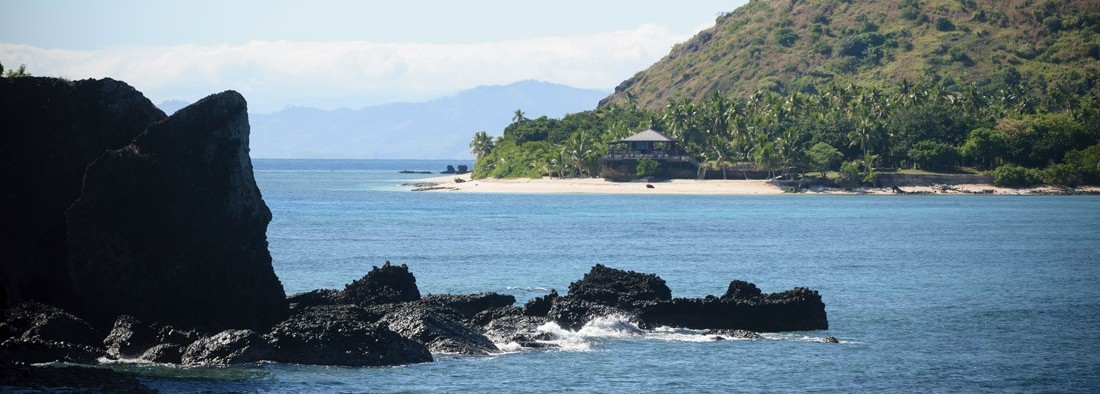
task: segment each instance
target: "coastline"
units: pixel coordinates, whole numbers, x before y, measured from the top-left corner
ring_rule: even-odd
[[[469,173],[426,178],[402,185],[406,190],[436,192],[560,194],[623,194],[640,195],[644,194],[707,195],[768,195],[793,194],[767,180],[709,180],[677,179],[655,182],[613,182],[598,178],[483,179],[472,180]],[[1100,194],[1100,187],[1094,186],[1081,187],[1073,190],[1047,186],[1028,188],[1012,188],[1000,187],[989,184],[959,184],[955,185],[904,186],[898,188],[906,194],[935,195],[981,194],[988,195],[1053,195],[1076,194]],[[842,188],[810,187],[798,194],[873,195],[899,195],[892,187],[867,187],[849,191]]]

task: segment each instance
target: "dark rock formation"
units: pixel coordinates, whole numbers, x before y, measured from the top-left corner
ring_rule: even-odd
[[[402,335],[425,345],[432,353],[466,354],[473,355],[485,355],[499,352],[498,348],[486,337],[461,321],[421,303],[417,304],[405,303],[395,308],[383,317],[380,322],[387,324],[389,328]]]
[[[522,313],[527,316],[536,316],[545,317],[549,312],[554,302],[559,296],[556,290],[552,289],[547,295],[535,298],[528,301],[523,307]]]
[[[251,330],[225,330],[215,335],[197,340],[186,348],[182,355],[182,363],[189,365],[223,365],[249,363],[273,359],[275,353],[272,347],[262,336]]]
[[[669,326],[702,329],[710,328],[723,329],[739,329],[763,332],[793,331],[827,329],[828,325],[823,303],[819,294],[815,291],[804,288],[797,288],[789,291],[747,298],[724,298],[688,299],[679,298],[671,301],[647,305],[638,310],[637,317],[643,327]]]
[[[708,329],[703,332],[704,335],[711,335],[721,340],[728,339],[759,339],[763,338],[759,333],[751,331],[745,330],[714,329]]]
[[[621,308],[633,308],[644,302],[651,301],[663,301],[671,299],[671,292],[664,280],[654,274],[645,274],[614,269],[598,264],[579,281],[571,283],[569,287],[569,297],[575,300],[587,301],[603,305]]]
[[[68,307],[72,301],[67,264],[65,211],[79,196],[86,166],[107,150],[124,146],[151,123],[165,118],[164,114],[139,92],[125,83],[110,79],[73,81],[30,77],[26,78],[0,78],[0,186],[0,232],[0,308],[15,305],[29,299]]]
[[[182,363],[182,357],[186,348],[178,344],[162,343],[146,350],[139,358],[146,361],[158,363],[164,363],[177,364]]]
[[[287,297],[287,301],[289,305],[291,314],[295,313],[304,308],[312,306],[331,305],[339,304],[343,302],[343,292],[332,289],[319,289],[306,292],[295,294]]]
[[[85,321],[58,308],[35,302],[28,302],[7,310],[4,321],[0,326],[0,359],[32,363],[60,361],[79,362],[92,362],[104,353],[99,345],[102,335]]]
[[[276,350],[275,360],[280,362],[327,365],[368,366],[396,365],[414,363],[429,362],[433,360],[429,350],[422,344],[401,336],[383,325],[372,323],[381,317],[360,307],[349,305],[306,307],[275,327],[267,337]]]
[[[76,299],[81,301],[78,313],[95,322],[108,323],[121,313],[180,327],[216,331],[227,328],[267,328],[287,316],[286,296],[272,268],[266,240],[266,227],[272,217],[255,183],[248,151],[248,125],[245,100],[237,92],[229,91],[208,97],[181,110],[165,120],[152,125],[125,148],[106,152],[87,168],[81,196],[67,212],[69,260],[68,270]]]
[[[780,293],[764,294],[753,284],[738,280],[732,281],[722,298],[711,296],[696,299],[670,298],[670,292],[664,281],[655,275],[619,270],[597,265],[580,281],[572,283],[568,296],[532,300],[525,308],[530,315],[539,316],[546,303],[551,303],[545,316],[567,329],[577,330],[595,317],[617,314],[632,315],[642,329],[665,326],[702,329],[746,330],[768,332],[827,329],[828,325],[824,306],[819,293],[802,287]]]
[[[421,300],[422,304],[428,305],[436,307],[453,309],[462,315],[463,320],[468,321],[472,320],[478,314],[491,309],[509,307],[513,305],[516,301],[514,296],[495,293],[493,292],[485,292],[483,293],[464,295],[454,295],[450,294],[438,295],[428,295]]]
[[[362,278],[354,281],[346,286],[343,295],[345,302],[363,306],[412,301],[420,300],[421,296],[417,287],[415,278],[409,271],[407,266],[403,264],[399,266],[393,265],[388,261],[381,268],[375,267],[366,275]]]
[[[155,323],[146,323],[128,315],[123,315],[117,319],[111,331],[103,341],[108,356],[118,359],[124,359],[139,358],[159,362],[173,362],[163,360],[165,352],[171,352],[171,349],[177,349],[177,353],[182,353],[182,349],[200,338],[200,333],[194,331],[182,330],[176,328]],[[161,360],[155,360],[146,358],[147,353]],[[179,354],[173,358],[179,363]],[[151,353],[152,348],[160,348],[159,350]]]
[[[535,348],[550,346],[544,342],[554,339],[552,335],[538,330],[540,326],[551,321],[544,317],[528,316],[517,314],[513,314],[499,317],[490,321],[484,328],[484,335],[495,343],[515,343],[523,347]]]

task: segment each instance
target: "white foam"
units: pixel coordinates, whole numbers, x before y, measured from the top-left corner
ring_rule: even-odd
[[[570,351],[586,351],[591,350],[592,344],[600,339],[621,339],[639,337],[645,333],[625,315],[611,315],[597,318],[590,321],[577,331],[566,330],[553,321],[537,327],[537,331],[551,335],[553,339],[541,342],[558,346],[561,350]]]

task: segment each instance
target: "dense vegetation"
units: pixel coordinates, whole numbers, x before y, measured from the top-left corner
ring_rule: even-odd
[[[558,119],[526,119],[519,110],[501,137],[493,139],[483,132],[472,144],[478,157],[474,177],[595,176],[597,158],[607,151],[607,143],[649,127],[674,137],[687,152],[701,160],[708,170],[719,171],[745,163],[776,173],[830,173],[837,182],[850,186],[873,179],[875,172],[912,168],[938,172],[991,171],[999,184],[1020,186],[1041,183],[1071,186],[1100,180],[1100,85],[1100,5],[1083,0],[1042,1],[906,0],[899,2],[820,0],[755,1],[719,18],[715,27],[678,46],[663,60],[624,83],[599,108]]]

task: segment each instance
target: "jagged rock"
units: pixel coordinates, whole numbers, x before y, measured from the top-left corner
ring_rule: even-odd
[[[573,299],[587,301],[598,304],[621,308],[634,308],[648,301],[659,301],[671,299],[671,292],[664,280],[654,274],[646,274],[609,268],[598,264],[580,280],[570,284],[568,296]]]
[[[273,359],[275,354],[273,348],[262,336],[251,330],[225,330],[215,335],[197,340],[186,348],[181,357],[181,363],[188,365],[223,365],[249,363]]]
[[[558,293],[552,289],[547,295],[535,298],[528,301],[523,307],[523,314],[527,316],[532,316],[545,317],[549,312],[555,299],[559,297]]]
[[[80,362],[92,362],[104,353],[99,346],[101,334],[83,320],[59,308],[35,302],[26,302],[6,311],[4,322],[0,324],[0,332],[3,336],[0,346],[0,359],[32,363],[59,361]]]
[[[465,321],[469,321],[482,312],[492,309],[512,306],[516,301],[514,296],[495,293],[493,292],[483,292],[483,293],[464,295],[445,294],[439,295],[428,295],[421,300],[421,304],[443,307],[452,309],[461,314]]]
[[[588,301],[577,299],[568,296],[556,298],[546,317],[556,322],[562,327],[569,330],[578,330],[594,318],[618,314],[628,314],[623,310],[610,306]]]
[[[480,312],[469,319],[469,323],[477,327],[483,328],[491,322],[497,319],[513,316],[519,316],[523,315],[523,309],[515,306],[508,306],[489,309]]]
[[[815,291],[803,288],[798,288],[785,292],[764,295],[753,300],[739,298],[726,301],[712,297],[704,299],[679,299],[646,305],[636,313],[641,327],[669,326],[702,329],[712,328],[719,329],[739,329],[763,332],[793,331],[827,329],[828,323],[820,295]]]
[[[177,344],[163,343],[152,347],[145,351],[139,358],[146,361],[162,363],[178,364],[182,362],[182,357],[186,347]]]
[[[551,321],[544,317],[520,315],[508,315],[493,320],[486,325],[484,331],[485,336],[495,343],[503,344],[516,343],[524,347],[544,347],[553,346],[544,342],[554,339],[551,334],[537,330],[539,327]]]
[[[0,266],[0,308],[12,306],[27,300],[36,300],[71,309],[74,300],[67,267],[65,210],[79,197],[86,167],[106,150],[125,146],[151,123],[165,118],[164,114],[139,92],[125,83],[111,79],[71,81],[53,78],[28,77],[24,78],[0,78],[0,160],[0,205],[0,255],[5,260]]]
[[[823,342],[828,343],[840,344],[840,340],[833,336],[828,336],[823,339]]]
[[[412,304],[406,303],[399,306],[383,317],[380,322],[387,324],[389,328],[402,335],[425,345],[431,352],[440,353],[480,355],[496,353],[500,351],[487,337],[459,321],[422,304]]]
[[[0,324],[0,332],[7,332],[6,337],[21,337],[27,339],[38,339],[46,341],[61,342],[92,346],[99,346],[102,334],[83,320],[59,308],[33,301],[21,304],[6,311],[4,322]]]
[[[372,323],[381,317],[360,307],[349,305],[307,307],[277,325],[267,337],[276,350],[275,360],[280,362],[327,365],[366,366],[398,365],[433,361],[432,356],[424,345],[395,333],[384,325]]]
[[[407,266],[403,264],[399,266],[393,265],[388,260],[381,268],[375,267],[366,275],[362,278],[354,281],[346,286],[343,292],[343,298],[345,302],[363,306],[412,301],[420,300],[421,296],[417,287],[415,278],[409,271]]]
[[[754,284],[739,280],[733,280],[729,285],[726,293],[720,298],[724,301],[730,301],[745,300],[750,301],[759,299],[762,295],[761,290]]]
[[[131,358],[147,359],[145,356],[151,348],[171,345],[182,349],[200,338],[200,333],[193,331],[176,329],[176,328],[155,323],[146,323],[132,316],[124,315],[117,319],[111,331],[102,342],[106,347],[107,355],[116,359]],[[175,362],[179,362],[178,355]]]
[[[152,125],[126,147],[104,153],[87,168],[81,195],[67,212],[68,227],[69,271],[75,297],[83,302],[78,314],[107,325],[118,315],[126,314],[179,327],[216,331],[227,328],[267,328],[283,319],[288,312],[284,291],[271,266],[271,258],[267,248],[266,229],[272,217],[255,182],[248,152],[249,130],[245,99],[235,92],[228,91],[205,98]]]
[[[343,302],[343,295],[341,291],[330,289],[319,289],[311,291],[295,294],[287,298],[291,312],[294,313],[304,308],[312,306],[329,305],[339,304]]]

